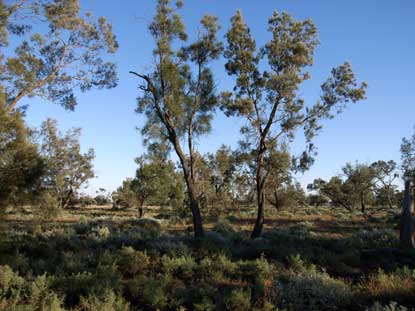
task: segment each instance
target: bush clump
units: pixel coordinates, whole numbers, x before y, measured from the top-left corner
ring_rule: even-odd
[[[350,286],[340,280],[331,277],[325,273],[320,273],[314,270],[311,270],[304,273],[298,274],[287,274],[275,282],[272,294],[274,304],[286,310],[307,310],[311,311],[318,310],[343,310],[352,302],[352,292]]]

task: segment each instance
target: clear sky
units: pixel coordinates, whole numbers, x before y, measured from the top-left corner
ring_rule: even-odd
[[[317,177],[327,178],[340,172],[341,166],[350,161],[369,162],[381,159],[399,161],[399,148],[402,137],[411,135],[415,122],[415,104],[413,92],[415,87],[415,0],[350,0],[346,1],[318,0],[185,0],[185,5],[181,12],[191,39],[197,32],[200,18],[206,13],[218,16],[222,29],[219,35],[222,39],[229,26],[229,19],[237,9],[241,9],[245,19],[249,25],[258,45],[262,45],[270,36],[267,30],[267,20],[274,10],[286,11],[298,19],[311,18],[318,28],[321,43],[317,49],[311,80],[306,82],[301,90],[303,96],[310,105],[318,99],[321,84],[329,74],[331,68],[340,64],[346,60],[351,62],[358,79],[366,81],[369,85],[366,101],[351,106],[337,118],[324,123],[324,129],[316,140],[319,153],[316,163],[306,174],[297,177],[304,186]],[[75,112],[68,112],[59,106],[32,98],[27,117],[28,125],[37,126],[48,117],[57,119],[62,131],[74,126],[84,128],[81,142],[84,149],[91,147],[96,151],[95,170],[98,177],[91,182],[88,192],[92,193],[101,186],[111,191],[121,184],[123,179],[135,174],[134,158],[143,153],[140,134],[135,128],[143,125],[142,117],[134,113],[139,82],[128,70],[144,71],[151,65],[153,42],[147,30],[147,25],[155,10],[156,0],[81,0],[83,9],[91,11],[94,16],[105,16],[112,24],[120,46],[118,53],[112,59],[118,64],[119,84],[117,88],[109,90],[96,90],[79,95],[79,104]],[[214,121],[212,133],[198,142],[200,152],[214,151],[223,143],[236,147],[241,123],[234,119],[228,119],[218,111]],[[223,69],[223,60],[213,64],[218,90],[230,90],[231,84]],[[295,152],[303,149],[302,141],[296,141],[291,149]]]

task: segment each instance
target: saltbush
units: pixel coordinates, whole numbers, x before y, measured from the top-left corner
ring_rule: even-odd
[[[332,278],[327,273],[319,273],[315,271],[307,271],[306,273],[296,274],[287,274],[276,281],[272,290],[272,302],[279,307],[289,310],[308,310],[312,311],[317,310],[344,310],[352,302],[352,292],[349,285],[339,280]]]
[[[371,230],[362,230],[358,232],[351,235],[346,241],[347,246],[351,248],[358,249],[365,249],[384,248],[388,247],[395,248],[399,246],[399,241],[397,235],[394,230],[390,229],[373,229]]]

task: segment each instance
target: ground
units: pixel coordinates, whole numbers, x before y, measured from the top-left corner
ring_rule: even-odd
[[[399,209],[370,208],[366,214],[327,207],[297,207],[278,212],[269,208],[264,233],[260,239],[250,240],[249,233],[255,218],[255,210],[225,211],[214,217],[205,217],[206,239],[193,240],[190,219],[167,208],[147,207],[146,218],[139,220],[135,210],[114,210],[109,206],[91,206],[62,211],[56,215],[40,213],[33,214],[29,209],[4,215],[0,223],[0,310],[7,310],[392,310],[404,310],[415,307],[415,251],[400,249],[396,231],[399,220]]]

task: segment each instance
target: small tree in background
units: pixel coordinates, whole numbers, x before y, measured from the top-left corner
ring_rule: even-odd
[[[90,13],[82,14],[79,0],[18,0],[20,1],[0,2],[0,46],[7,46],[12,39],[15,52],[10,49],[1,49],[0,79],[6,100],[3,108],[10,112],[17,107],[21,100],[27,97],[37,96],[61,105],[67,109],[73,110],[77,103],[75,90],[85,91],[95,88],[111,88],[116,86],[117,81],[115,64],[106,61],[101,57],[107,53],[114,53],[118,46],[110,24],[102,16],[96,21]]]
[[[145,142],[154,141],[167,141],[175,151],[179,159],[187,189],[189,204],[193,219],[194,233],[197,238],[204,235],[199,199],[200,195],[195,175],[196,159],[195,140],[210,131],[213,113],[218,104],[218,100],[215,91],[213,75],[209,67],[210,62],[220,56],[222,46],[215,36],[219,28],[216,17],[205,15],[201,21],[201,29],[196,40],[189,44],[181,43],[186,41],[187,35],[180,17],[169,4],[169,0],[158,0],[157,12],[149,27],[150,32],[154,39],[156,46],[153,52],[155,60],[154,70],[146,74],[132,72],[145,81],[144,85],[140,87],[144,94],[139,98],[137,112],[146,114],[147,120],[146,124],[142,129],[142,133],[145,138]],[[180,0],[177,4],[177,9],[183,5]],[[182,140],[186,142],[183,146]]]
[[[183,189],[181,180],[181,176],[176,173],[173,162],[159,159],[157,160],[153,157],[141,157],[136,159],[136,162],[139,166],[136,171],[136,175],[134,179],[128,178],[123,182],[122,186],[117,189],[112,195],[115,206],[127,208],[138,208],[140,218],[144,216],[144,204],[148,203],[161,206],[169,205],[174,208],[181,207],[177,205],[183,205]]]
[[[231,20],[231,27],[227,34],[228,43],[224,55],[227,61],[226,68],[229,75],[236,77],[234,92],[223,92],[223,108],[228,116],[238,116],[247,120],[248,125],[240,129],[246,140],[240,146],[254,155],[255,176],[257,203],[257,217],[251,237],[255,238],[261,235],[264,222],[265,189],[269,174],[265,164],[272,151],[278,149],[284,140],[292,141],[297,130],[303,127],[307,144],[306,151],[295,160],[297,168],[305,170],[311,163],[315,150],[312,140],[321,128],[320,120],[333,118],[349,102],[355,102],[365,97],[366,83],[358,84],[349,63],[345,63],[334,69],[326,82],[321,85],[322,92],[321,100],[311,107],[307,107],[298,92],[301,83],[310,77],[307,70],[313,63],[314,51],[318,43],[317,30],[311,20],[295,21],[289,14],[274,12],[268,22],[268,29],[273,37],[261,48],[257,48],[256,43],[243,19],[240,10]]]
[[[376,178],[376,172],[373,167],[363,164],[356,163],[353,166],[351,163],[347,163],[342,169],[345,175],[346,179],[345,183],[352,189],[352,193],[357,196],[361,206],[361,212],[365,214],[366,208],[366,203],[372,199],[375,190]]]
[[[341,176],[334,176],[327,182],[322,179],[315,179],[312,184],[307,185],[308,190],[316,191],[319,198],[317,201],[325,202],[325,198],[328,198],[331,204],[336,207],[341,206],[345,208],[350,211],[354,209],[359,199],[358,194],[354,192],[354,190],[351,184],[342,180]]]
[[[379,160],[371,164],[371,168],[374,170],[376,187],[377,202],[382,205],[388,205],[390,209],[394,207],[392,206],[397,203],[394,198],[398,187],[394,183],[399,176],[397,169],[397,164],[394,160],[386,161]]]
[[[213,154],[208,154],[207,157],[208,166],[210,173],[210,183],[213,189],[213,197],[211,201],[212,205],[216,206],[220,205],[224,208],[228,207],[232,200],[232,186],[234,181],[236,168],[235,163],[234,155],[232,151],[229,147],[223,145]]]
[[[58,131],[56,120],[49,119],[42,123],[39,133],[39,143],[40,153],[45,160],[46,164],[46,173],[43,180],[43,185],[49,193],[56,197],[58,208],[66,208],[72,199],[82,187],[86,185],[89,180],[94,177],[93,166],[92,162],[94,158],[94,149],[89,149],[87,153],[82,153],[79,141],[81,130],[78,128],[71,129],[64,134]]]

